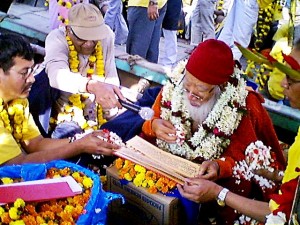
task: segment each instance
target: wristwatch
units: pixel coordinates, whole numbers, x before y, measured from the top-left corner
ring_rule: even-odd
[[[158,2],[156,1],[150,0],[149,3],[149,5],[153,6],[154,5],[158,5]]]
[[[229,191],[227,188],[223,188],[220,193],[219,193],[217,197],[217,201],[218,205],[222,206],[223,208],[225,205],[225,200],[226,196]]]

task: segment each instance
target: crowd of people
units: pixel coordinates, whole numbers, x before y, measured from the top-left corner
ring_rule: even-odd
[[[289,151],[288,159],[285,158],[271,120],[263,105],[263,98],[259,93],[247,86],[233,46],[228,42],[216,39],[207,33],[197,45],[187,61],[179,64],[168,82],[162,87],[149,88],[136,104],[150,106],[154,111],[154,118],[146,121],[133,112],[118,113],[121,108],[120,100],[127,101],[122,93],[114,59],[115,30],[107,24],[99,7],[89,3],[77,3],[68,10],[68,23],[52,30],[48,35],[45,42],[45,69],[35,77],[34,53],[30,43],[21,36],[13,34],[0,34],[0,165],[19,164],[34,162],[46,162],[58,159],[70,160],[85,166],[94,161],[104,168],[114,160],[113,152],[118,151],[119,145],[106,141],[109,135],[108,130],[117,134],[125,141],[136,135],[140,135],[163,150],[200,164],[201,168],[198,177],[186,179],[184,185],[177,185],[178,190],[183,197],[200,204],[199,218],[188,218],[187,224],[209,224],[210,218],[214,218],[218,224],[246,224],[243,215],[264,223],[271,214],[278,217],[280,211],[286,214],[280,218],[286,222],[290,215],[280,207],[277,193],[284,194],[286,187],[300,175],[299,144],[299,133]],[[158,63],[158,46],[164,15],[168,13],[168,0],[128,1],[128,18],[129,30],[126,45],[129,54],[140,54],[135,51],[143,49],[141,56],[151,62]],[[45,130],[41,131],[40,121],[33,117],[31,113],[37,105],[31,104],[27,99],[35,88],[34,81],[41,74],[50,87],[44,92],[49,94],[48,90],[56,91],[58,97],[50,100],[50,114],[44,115],[42,123],[48,125]],[[291,107],[299,109],[300,77],[285,75],[281,81],[284,96],[288,99]],[[290,55],[298,64],[300,56],[296,46]],[[164,28],[174,34],[174,24],[169,21],[169,26]],[[42,94],[38,91],[38,103],[45,101]],[[288,191],[295,193],[295,185]],[[199,0],[196,7],[200,7],[201,0]],[[246,4],[238,1],[234,4]]]

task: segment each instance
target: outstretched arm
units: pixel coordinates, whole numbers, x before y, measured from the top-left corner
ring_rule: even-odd
[[[179,191],[182,196],[192,201],[199,203],[207,202],[216,200],[218,195],[223,188],[219,185],[211,181],[199,178],[186,179],[186,180],[184,185],[177,185]],[[271,213],[267,202],[264,202],[246,198],[229,191],[226,196],[225,201],[226,205],[238,211],[243,214],[260,221],[264,222],[267,215]]]

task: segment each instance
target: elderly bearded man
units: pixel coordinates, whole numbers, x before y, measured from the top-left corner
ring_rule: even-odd
[[[153,106],[155,117],[150,121],[146,121],[143,125],[143,131],[147,137],[156,137],[157,145],[164,150],[196,162],[202,163],[199,177],[210,180],[216,181],[234,192],[244,196],[264,199],[269,188],[263,189],[255,182],[233,176],[233,169],[237,162],[245,160],[245,150],[252,142],[262,141],[266,146],[270,146],[276,168],[285,169],[285,160],[271,121],[266,111],[262,105],[263,99],[257,92],[247,90],[244,79],[240,77],[240,71],[234,62],[231,50],[224,42],[212,39],[199,44],[190,57],[186,65],[185,75],[175,83],[170,82],[163,87]],[[212,212],[218,212],[217,219],[218,224],[233,224],[238,217],[236,212],[228,207],[217,206],[218,210]]]

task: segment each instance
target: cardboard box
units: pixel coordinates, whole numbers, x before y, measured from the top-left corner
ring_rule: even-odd
[[[182,217],[180,213],[182,208],[178,199],[174,197],[169,197],[164,195],[160,193],[154,194],[149,193],[146,188],[137,187],[131,182],[125,185],[121,184],[121,183],[118,177],[117,170],[114,166],[107,169],[107,191],[115,193],[119,193],[123,195],[125,199],[125,204],[122,204],[120,200],[111,202],[109,207],[108,218],[107,224],[112,225],[120,224],[141,225],[175,225],[182,224]]]

